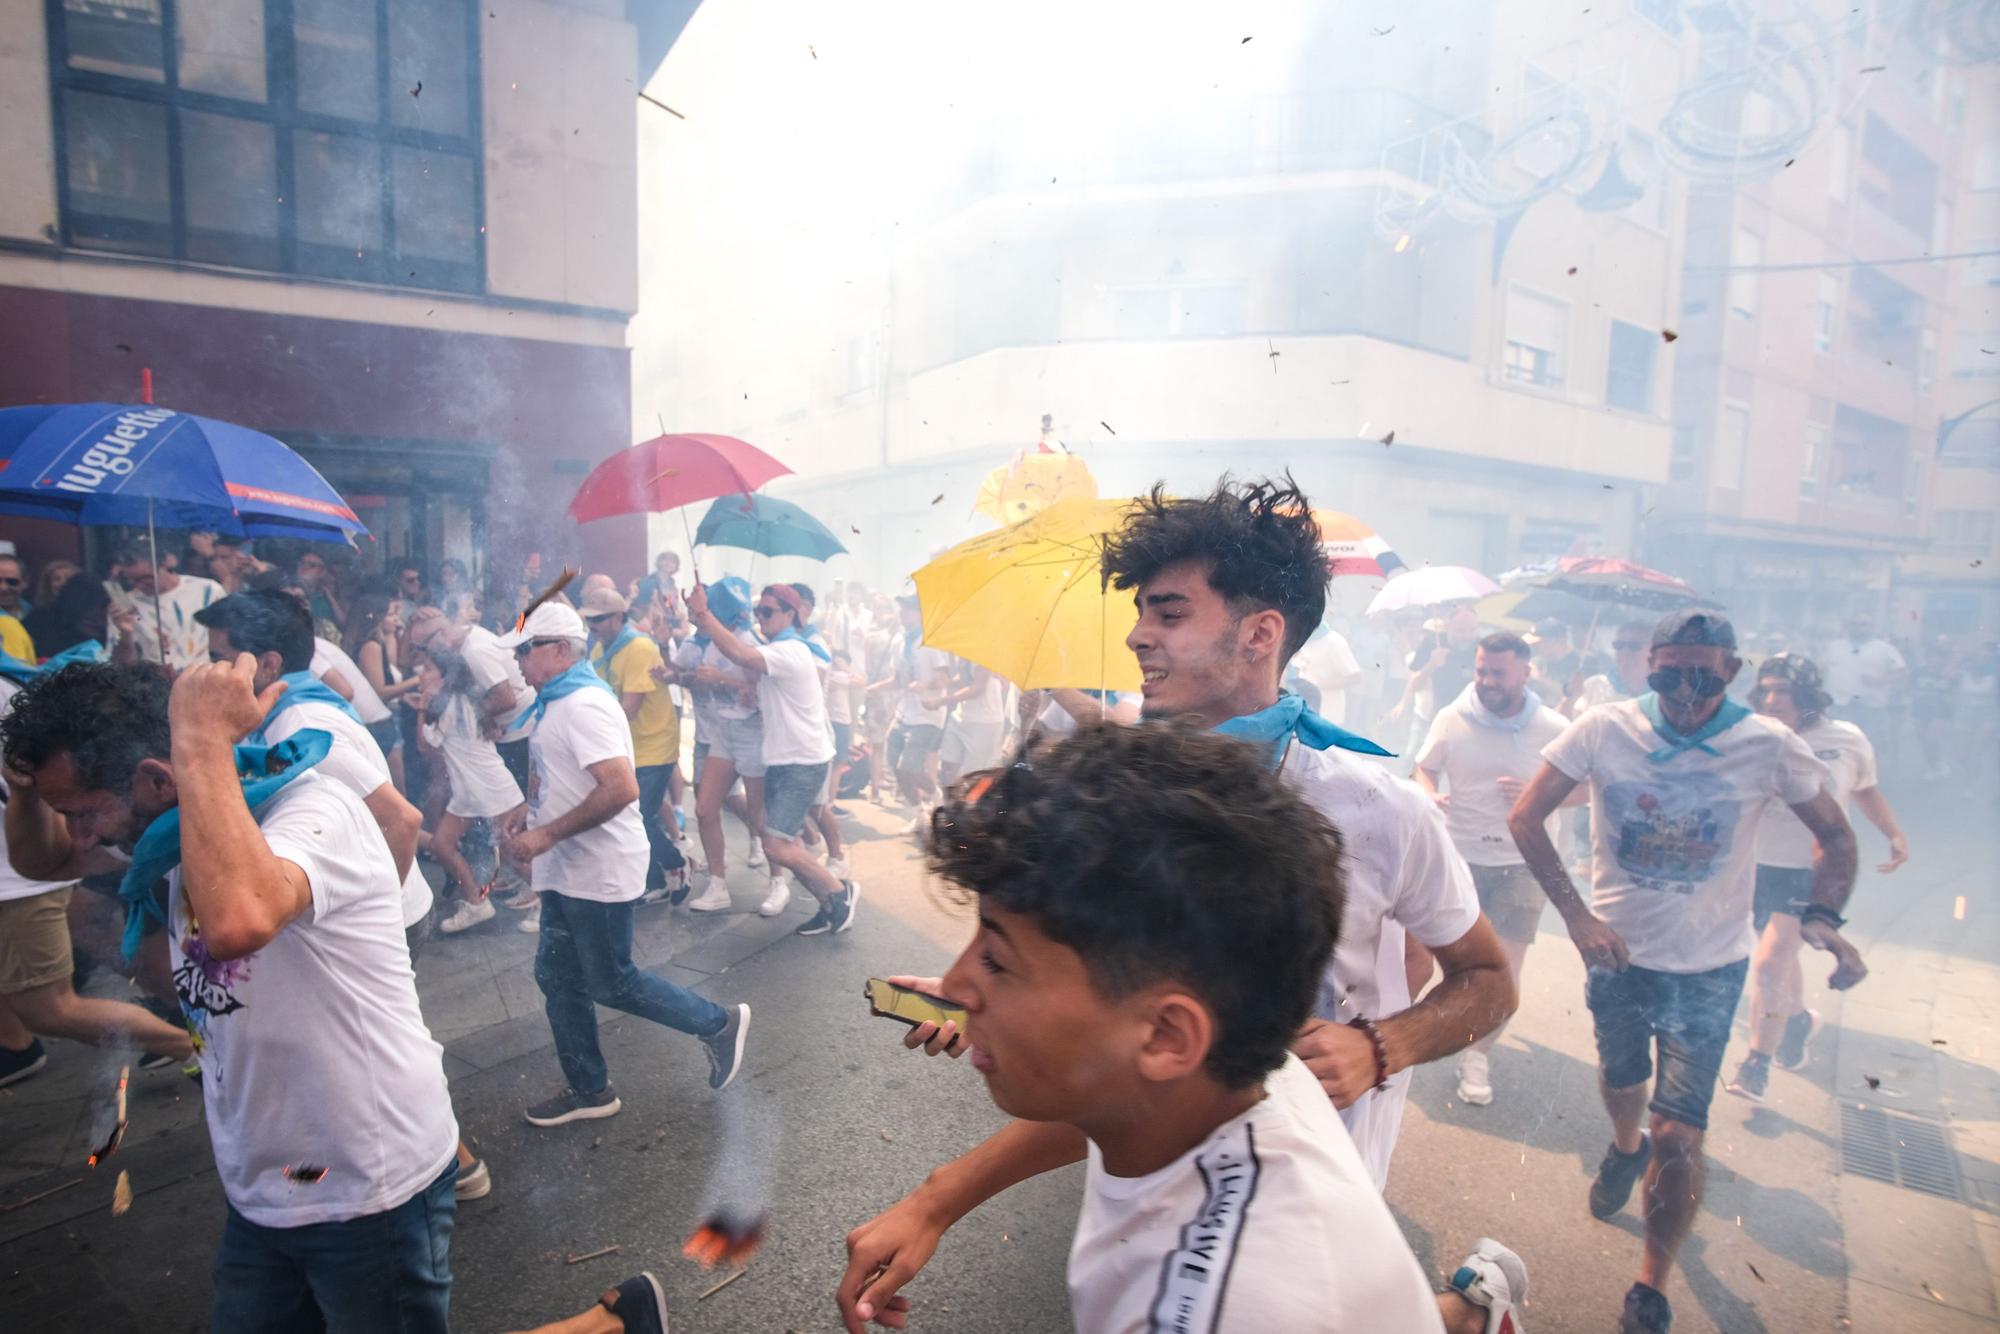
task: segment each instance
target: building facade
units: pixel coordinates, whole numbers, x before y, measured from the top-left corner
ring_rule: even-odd
[[[630,440],[628,321],[636,305],[635,27],[617,0],[10,0],[0,7],[0,178],[0,404],[139,399],[148,380],[157,403],[266,430],[299,451],[348,499],[373,534],[358,553],[364,571],[404,558],[518,570],[527,553],[631,569],[643,562],[641,524],[615,521],[579,531],[561,512],[587,468]],[[9,535],[35,559],[78,553],[76,530],[9,520]]]

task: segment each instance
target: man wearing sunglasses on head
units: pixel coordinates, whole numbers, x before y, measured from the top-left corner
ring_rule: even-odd
[[[1857,842],[1837,801],[1824,790],[1829,770],[1794,732],[1725,696],[1741,666],[1732,625],[1713,611],[1670,613],[1652,629],[1647,695],[1590,709],[1543,751],[1544,764],[1509,814],[1509,828],[1529,866],[1560,913],[1588,968],[1586,1000],[1593,1015],[1603,1096],[1615,1134],[1589,1193],[1590,1210],[1601,1220],[1618,1212],[1643,1174],[1644,1255],[1638,1280],[1626,1295],[1621,1330],[1665,1331],[1672,1322],[1664,1288],[1678,1249],[1696,1217],[1703,1183],[1701,1141],[1755,940],[1751,925],[1758,825],[1778,803],[1790,808],[1818,842],[1810,902],[1800,912],[1802,938],[1837,958],[1830,985],[1845,990],[1867,975],[1859,953],[1838,932],[1856,872]],[[1578,896],[1544,825],[1579,782],[1590,783],[1594,856],[1590,904]]]

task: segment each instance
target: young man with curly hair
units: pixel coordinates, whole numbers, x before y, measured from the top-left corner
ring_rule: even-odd
[[[1135,503],[1125,525],[1107,539],[1102,565],[1107,583],[1134,592],[1140,618],[1127,641],[1143,670],[1143,710],[1148,719],[1177,718],[1251,741],[1278,776],[1343,836],[1347,906],[1341,939],[1291,1047],[1333,1103],[1379,1190],[1386,1178],[1412,1066],[1455,1053],[1511,1016],[1517,1000],[1503,953],[1435,806],[1418,788],[1344,752],[1381,753],[1379,748],[1321,719],[1279,688],[1283,668],[1323,618],[1329,573],[1307,499],[1290,482],[1225,483],[1207,498],[1171,499],[1159,488]],[[1081,1137],[1060,1126],[1019,1122],[936,1173],[916,1192],[850,1237],[850,1265],[839,1297],[853,1330],[926,1262],[940,1234],[972,1208],[1014,1183],[1083,1156]],[[1499,1330],[1526,1289],[1518,1259],[1485,1244],[1461,1272]],[[1428,948],[1443,967],[1443,979],[1414,1005],[1403,965],[1406,935]],[[943,1050],[955,1035],[916,1030],[911,1039]]]

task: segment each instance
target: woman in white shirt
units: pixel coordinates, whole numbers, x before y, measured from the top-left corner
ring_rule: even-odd
[[[365,713],[357,700],[357,711],[385,756],[397,789],[407,794],[402,753],[402,740],[394,705],[419,686],[414,676],[406,677],[397,665],[402,627],[399,604],[382,595],[368,595],[357,599],[348,616],[343,646],[361,679],[354,683],[357,696],[365,687],[380,709]]]
[[[1821,1023],[1816,1012],[1806,1008],[1799,952],[1802,942],[1800,912],[1811,893],[1815,839],[1790,809],[1771,810],[1757,829],[1754,924],[1760,933],[1747,990],[1751,1049],[1727,1091],[1751,1101],[1763,1100],[1772,1061],[1789,1070],[1802,1070],[1808,1059],[1807,1045]],[[1867,737],[1854,724],[1826,716],[1832,702],[1817,665],[1801,655],[1782,653],[1762,662],[1750,701],[1758,711],[1790,727],[1831,771],[1825,788],[1844,809],[1857,806],[1890,842],[1890,859],[1877,867],[1882,874],[1893,872],[1908,859],[1908,845],[1894,813],[1877,786],[1875,754]]]
[[[495,916],[495,908],[487,901],[493,881],[480,882],[459,847],[463,838],[478,821],[496,822],[523,803],[524,797],[488,733],[471,673],[464,660],[433,641],[422,673],[423,740],[440,755],[449,783],[449,794],[430,838],[430,851],[460,890],[461,902],[456,910],[438,923],[441,931],[454,934]]]

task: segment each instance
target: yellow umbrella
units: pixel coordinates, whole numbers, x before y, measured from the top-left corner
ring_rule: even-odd
[[[1499,593],[1490,595],[1474,605],[1481,622],[1500,628],[1522,633],[1532,629],[1535,622],[1515,615],[1515,609],[1533,590],[1510,589]]]
[[[1008,465],[994,470],[985,478],[973,509],[1006,525],[1021,522],[1060,500],[1098,498],[1097,484],[1083,460],[1072,453],[1026,453]]]
[[[1103,536],[1121,525],[1129,500],[1072,499],[1056,502],[1022,522],[959,544],[914,573],[921,608],[924,644],[979,664],[1025,689],[1062,688],[1138,690],[1142,675],[1124,640],[1137,621],[1131,593],[1103,589],[1099,561]]]

